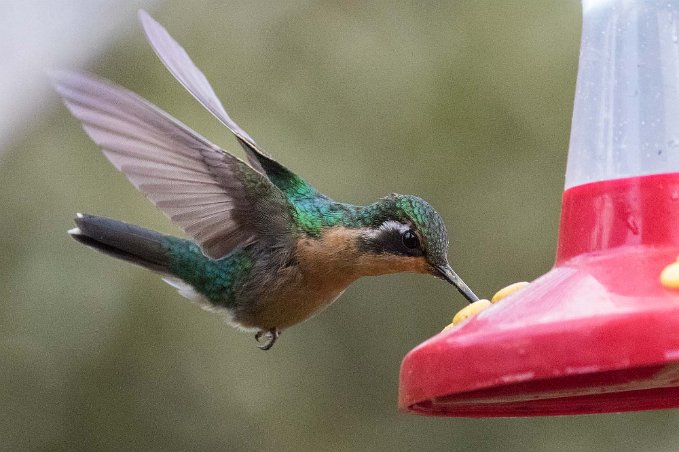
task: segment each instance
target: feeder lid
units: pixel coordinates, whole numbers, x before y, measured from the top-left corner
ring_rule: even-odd
[[[566,176],[566,188],[590,182],[608,179],[679,171],[679,0],[583,0],[583,23],[580,55]]]

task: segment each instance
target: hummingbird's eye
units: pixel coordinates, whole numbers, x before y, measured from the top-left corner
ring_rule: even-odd
[[[408,249],[415,249],[419,248],[420,243],[418,238],[416,234],[411,230],[406,230],[402,235],[402,242],[404,246]]]

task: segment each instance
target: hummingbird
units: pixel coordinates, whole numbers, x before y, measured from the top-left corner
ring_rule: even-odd
[[[209,310],[225,313],[228,323],[254,333],[260,349],[270,350],[283,330],[304,321],[335,301],[352,282],[362,277],[404,272],[431,274],[454,285],[471,303],[479,299],[451,268],[447,256],[449,242],[445,224],[435,209],[418,196],[392,194],[365,206],[336,202],[271,157],[230,118],[204,74],[196,67],[184,49],[147,12],[140,10],[138,16],[150,44],[166,68],[195,98],[235,135],[247,158],[247,163],[212,143],[164,111],[129,90],[85,73],[64,71],[50,73],[54,85],[69,111],[79,120],[88,136],[100,147],[110,162],[190,237],[179,238],[105,217],[78,213],[75,219],[76,227],[68,231],[75,240],[108,255],[154,271],[182,295]]]

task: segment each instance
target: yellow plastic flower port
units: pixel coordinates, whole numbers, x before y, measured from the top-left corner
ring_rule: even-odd
[[[507,286],[500,290],[492,297],[491,302],[495,303],[501,300],[514,293],[515,293],[529,285],[529,282],[518,282]]]
[[[464,308],[459,311],[454,317],[452,321],[451,325],[456,325],[466,319],[474,316],[491,306],[491,302],[486,299],[482,299],[470,304]]]
[[[469,305],[457,312],[452,321],[452,323],[445,327],[442,331],[447,331],[463,321],[476,315],[491,306],[492,303],[496,303],[501,300],[514,293],[515,293],[529,285],[529,282],[517,282],[501,289],[492,297],[492,301],[485,299],[481,299]]]
[[[670,289],[679,289],[679,262],[675,262],[670,264],[664,268],[660,275],[660,281],[663,286]]]

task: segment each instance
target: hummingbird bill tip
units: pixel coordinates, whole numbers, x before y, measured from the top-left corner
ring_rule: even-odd
[[[437,267],[439,274],[443,279],[454,285],[461,294],[471,303],[480,300],[474,293],[464,282],[453,270],[448,264],[447,264]]]

